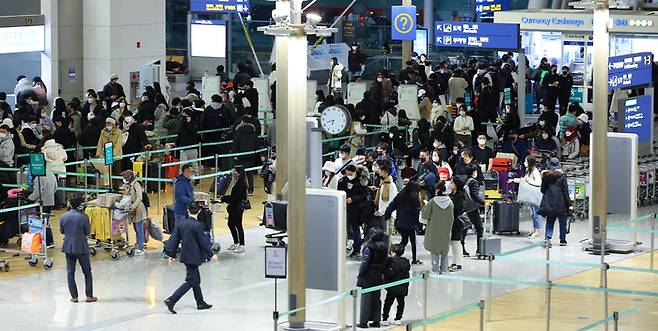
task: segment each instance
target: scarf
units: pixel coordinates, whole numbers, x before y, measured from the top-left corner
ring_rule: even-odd
[[[381,183],[379,189],[377,190],[375,202],[376,200],[377,202],[381,200],[387,202],[390,200],[389,191],[389,185],[391,185],[392,181],[392,176],[387,176],[389,177],[384,178]]]

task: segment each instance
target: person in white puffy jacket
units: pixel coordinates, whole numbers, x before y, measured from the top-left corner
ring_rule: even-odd
[[[66,166],[62,165],[67,161],[67,154],[63,146],[55,141],[53,134],[48,131],[44,131],[43,145],[41,148],[41,152],[44,153],[45,159],[48,165],[49,165],[49,169],[56,173],[57,177],[61,179],[65,179]]]
[[[330,61],[329,70],[330,70],[329,75],[329,79],[327,84],[328,88],[328,93],[336,95],[337,94],[341,94],[342,88],[342,79],[344,66],[337,61],[339,60],[335,57],[332,57]]]

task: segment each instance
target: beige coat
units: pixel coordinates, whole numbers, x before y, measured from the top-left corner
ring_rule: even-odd
[[[454,206],[450,198],[446,196],[437,196],[428,202],[422,211],[422,219],[427,220],[427,227],[424,242],[424,248],[433,254],[440,255],[448,254],[452,228],[454,220],[453,210]]]
[[[429,121],[431,120],[432,110],[432,102],[428,97],[424,97],[419,105],[420,115],[422,119],[425,119]]]
[[[123,185],[125,190],[124,195],[130,197],[131,203],[131,211],[133,211],[129,219],[132,224],[137,222],[144,221],[148,216],[146,208],[142,201],[142,197],[143,189],[137,181],[133,180],[130,184]]]
[[[119,156],[123,154],[122,150],[123,142],[123,134],[120,129],[115,127],[109,134],[105,128],[102,129],[100,137],[98,142],[97,149],[97,153],[96,151],[97,156],[102,158],[104,155],[104,149],[105,143],[109,142],[113,142],[113,153],[115,157]]]
[[[44,153],[45,158],[50,170],[56,173],[58,178],[66,178],[66,175],[61,174],[66,172],[66,168],[63,164],[67,161],[67,154],[62,145],[57,143],[56,143],[54,139],[50,139],[45,141],[43,146],[40,151]]]

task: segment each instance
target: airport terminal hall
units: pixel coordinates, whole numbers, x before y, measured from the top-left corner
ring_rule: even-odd
[[[0,0],[0,331],[135,330],[308,331],[390,330],[395,331],[643,331],[658,330],[658,101],[658,0]]]

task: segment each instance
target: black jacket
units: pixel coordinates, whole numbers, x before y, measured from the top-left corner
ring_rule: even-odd
[[[200,128],[203,130],[209,130],[223,128],[229,128],[232,124],[230,111],[219,103],[212,102],[208,107],[206,107],[201,116],[200,122]],[[217,137],[221,136],[221,132],[212,132],[203,136],[208,135],[210,139],[214,139]]]
[[[80,145],[84,147],[95,147],[92,149],[87,149],[83,150],[85,157],[91,156],[95,155],[96,151],[96,147],[98,143],[102,129],[100,126],[90,124],[85,127],[80,136],[78,140]]]
[[[483,88],[478,100],[478,108],[481,115],[486,119],[496,118],[498,116],[497,111],[499,104],[499,92],[495,91],[492,87],[488,86]]]
[[[544,121],[545,123],[544,128],[548,128],[549,127],[556,130],[559,118],[558,114],[553,111],[547,111],[549,112],[544,111],[546,112],[542,112],[538,119],[538,123],[540,121]]]
[[[258,112],[259,108],[259,95],[258,91],[254,87],[244,91],[244,98],[246,98],[249,102],[251,108],[255,115]]]
[[[552,216],[569,216],[569,208],[572,204],[569,195],[568,185],[566,176],[562,173],[557,171],[547,171],[542,176],[541,192],[544,194],[540,205],[539,214],[545,217]]]
[[[244,178],[239,178],[241,179],[237,180],[231,191],[229,195],[226,195],[221,198],[221,202],[228,204],[228,208],[232,209],[235,208],[239,208],[243,200],[247,200],[247,189]]]
[[[451,240],[456,241],[460,241],[464,238],[464,233],[462,229],[459,225],[458,216],[464,213],[464,207],[466,196],[465,192],[463,190],[459,190],[450,195],[453,203],[453,210],[454,222],[451,233]]]
[[[389,283],[409,278],[410,270],[411,266],[409,260],[404,257],[393,256],[388,259],[386,266],[384,277],[384,283]],[[392,287],[387,288],[387,292],[393,295],[398,296],[407,296],[408,294],[409,283],[406,283]]]
[[[94,108],[91,108],[91,104],[89,102],[85,102],[81,112],[81,127],[86,127],[89,123],[88,116],[91,111],[99,120],[99,123],[104,123],[106,118],[109,116],[109,112],[104,109],[98,101]],[[117,120],[119,119],[114,119]]]
[[[398,229],[411,230],[417,230],[420,211],[421,209],[419,200],[414,200],[413,202],[403,201],[402,202],[401,195],[398,194],[389,205],[386,209],[384,219],[390,219],[393,211],[396,211],[395,227]]]
[[[235,153],[250,152],[258,149],[258,134],[253,124],[244,122],[242,122],[236,126],[233,138],[232,152]],[[257,165],[259,160],[259,153],[254,153],[245,155],[237,156],[237,163],[247,168],[252,167]]]
[[[463,211],[468,213],[481,207],[485,205],[484,197],[480,195],[480,185],[478,180],[470,180],[473,178],[469,178],[466,182],[464,190],[468,190],[468,194],[465,194],[465,199],[464,204]],[[467,198],[470,196],[470,199]]]
[[[141,103],[139,110],[135,116],[134,116],[137,122],[141,122],[147,117],[145,116],[150,116],[150,118],[155,119],[155,114],[157,107],[157,105],[154,100],[150,100]]]
[[[176,229],[167,242],[164,253],[171,257],[175,257],[177,249],[182,242],[179,260],[181,263],[193,265],[201,265],[203,261],[211,258],[212,256],[210,241],[206,239],[204,232],[204,225],[200,222],[193,218],[188,217],[176,224]]]
[[[176,146],[180,147],[198,144],[199,140],[197,132],[197,125],[192,121],[190,122],[183,122],[180,127],[176,141]]]
[[[345,192],[347,197],[352,199],[352,203],[347,205],[347,220],[348,224],[362,224],[364,221],[361,216],[363,215],[362,210],[369,202],[369,193],[367,187],[363,186],[360,180],[360,176],[356,176],[353,180],[349,180],[347,176],[343,176],[338,183],[337,189]]]
[[[387,257],[387,245],[382,236],[379,240],[370,240],[365,245],[362,252],[362,260],[359,269],[357,280],[357,287],[366,288],[383,284],[383,278],[386,267]]]
[[[366,117],[363,124],[367,124],[376,125],[380,122],[381,111],[378,110],[378,106],[372,100],[368,99],[362,99],[356,106],[355,108],[357,112],[361,111],[365,113]]]
[[[147,138],[146,133],[146,129],[142,124],[138,123],[133,123],[130,127],[128,131],[129,133],[128,138],[124,145],[122,150],[124,154],[128,154],[140,152],[144,150],[144,146],[149,144],[148,136]]]

